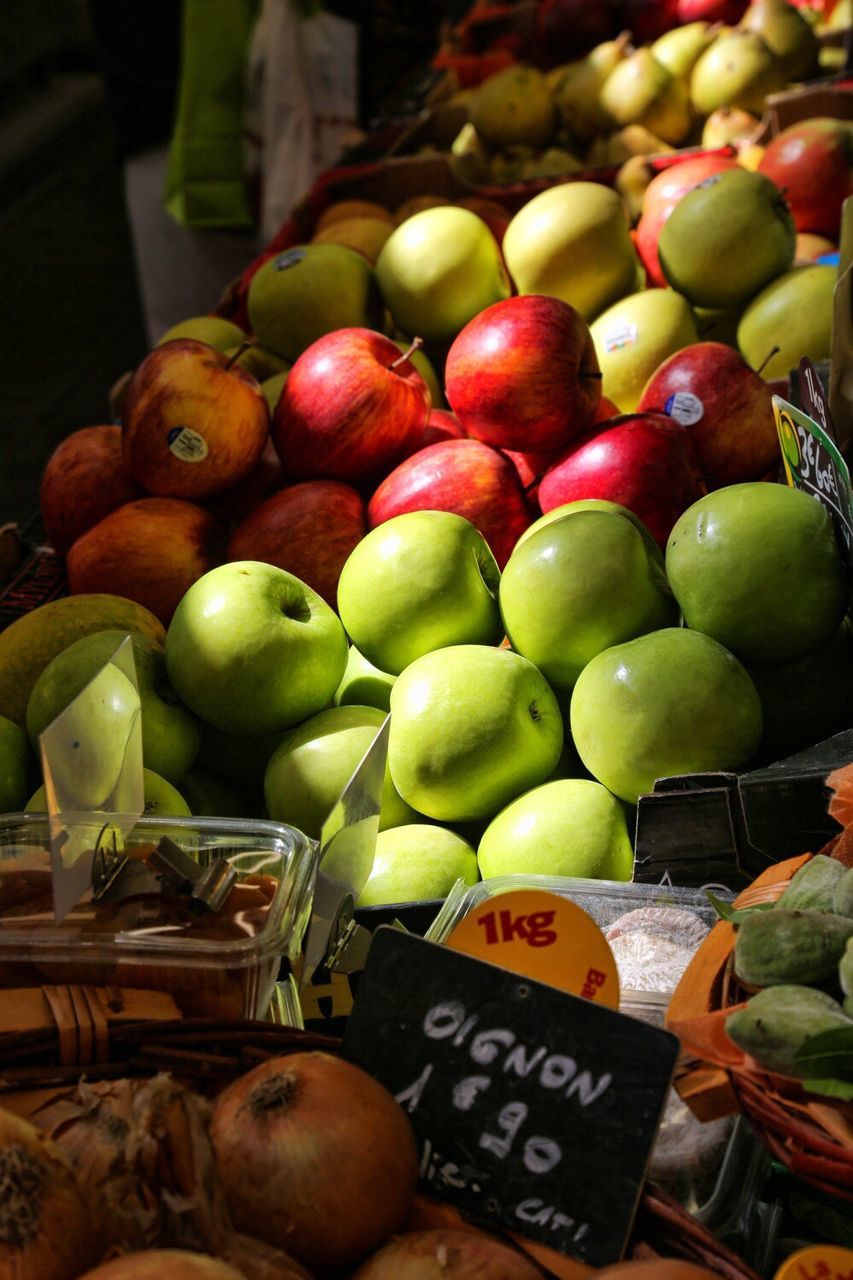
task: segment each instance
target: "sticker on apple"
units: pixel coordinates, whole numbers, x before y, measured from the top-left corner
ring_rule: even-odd
[[[168,446],[173,455],[182,461],[193,463],[201,462],[208,454],[208,446],[203,436],[189,427],[175,427],[170,430],[167,436]]]
[[[274,266],[277,271],[285,270],[296,265],[303,260],[306,255],[306,250],[303,248],[294,248],[280,254],[275,258]]]
[[[634,323],[620,323],[609,330],[604,337],[604,348],[607,353],[625,348],[636,344],[638,340],[638,325]]]
[[[702,400],[691,392],[679,392],[668,397],[664,406],[664,412],[682,425],[687,426],[693,425],[701,420],[704,414],[704,405]]]

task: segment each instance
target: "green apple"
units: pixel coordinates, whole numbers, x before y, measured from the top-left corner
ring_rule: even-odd
[[[334,697],[335,705],[354,705],[376,707],[387,712],[390,708],[390,695],[396,676],[381,670],[368,661],[355,646],[351,645],[349,650],[346,669]]]
[[[288,375],[288,371],[282,371],[262,381],[261,386],[271,414],[273,413],[283,390]]]
[[[693,305],[716,309],[735,308],[745,303],[769,282],[791,267],[795,255],[796,227],[784,196],[765,175],[739,167],[713,174],[682,197],[661,229],[658,246],[661,268],[669,284],[685,296]]]
[[[845,573],[829,512],[807,493],[775,483],[751,482],[726,487],[705,495],[684,512],[672,530],[666,550],[666,573],[687,625],[716,639],[745,663],[757,665],[795,661],[830,641],[843,619],[849,601]]]
[[[548,782],[525,793],[513,801],[492,820],[480,842],[477,855],[481,875],[485,878],[512,874],[578,877],[623,881],[631,880],[633,873],[633,850],[623,807],[617,798],[598,782],[573,778]]]
[[[837,278],[836,267],[826,264],[795,268],[779,276],[754,297],[743,313],[737,328],[737,344],[748,363],[755,369],[761,366],[764,379],[785,378],[805,354],[815,361],[829,358],[831,350],[833,307],[833,293]],[[776,347],[775,353],[766,359]]]
[[[609,308],[593,322],[590,328],[603,378],[602,391],[624,414],[635,412],[646,383],[662,362],[671,355],[699,341],[693,313],[687,301],[676,290],[651,288],[625,297]]]
[[[344,565],[339,578],[337,600],[342,625],[361,653],[382,671],[397,675],[419,656],[448,645],[497,643],[503,634],[497,598],[500,573],[492,553],[479,531],[463,517],[450,512],[420,511],[399,515],[376,527],[354,548]]]
[[[598,652],[649,631],[674,625],[679,614],[658,559],[650,555],[645,540],[635,524],[618,513],[589,510],[570,513],[544,527],[517,546],[504,569],[499,590],[500,605],[506,633],[514,650],[534,663],[555,690],[570,690],[586,665]]]
[[[248,314],[254,332],[263,347],[291,362],[318,338],[334,330],[351,327],[380,328],[381,310],[373,270],[362,255],[346,247],[333,244],[310,244],[289,249],[275,255],[262,265],[252,278],[248,293]]]
[[[168,679],[164,651],[158,642],[138,633],[130,635],[142,711],[143,759],[147,767],[173,782],[179,782],[193,763],[199,751],[200,731],[194,717],[180,702]],[[32,690],[27,707],[27,732],[35,749],[39,735],[107,663],[127,636],[126,632],[109,630],[81,638],[57,655],[43,671]]]
[[[183,796],[168,781],[149,769],[143,769],[144,809],[145,816],[172,816],[187,817],[192,816],[190,808]],[[25,812],[39,813],[47,812],[45,788],[41,785],[26,803]]]
[[[26,734],[16,723],[4,716],[0,715],[0,812],[4,813],[20,811],[25,803],[27,788],[28,754],[28,744]]]
[[[524,657],[508,650],[480,645],[456,645],[425,654],[403,670],[392,690],[389,759],[391,775],[400,795],[419,812],[441,821],[453,822],[491,817],[519,793],[546,780],[558,762],[563,744],[563,723],[555,695],[538,669]]]
[[[314,840],[319,838],[323,823],[374,739],[385,718],[385,712],[372,707],[350,705],[330,708],[309,719],[286,736],[271,757],[265,774],[264,789],[267,809],[272,819],[292,825]],[[386,767],[379,830],[415,821],[418,815],[399,797]]]
[[[222,779],[203,769],[194,767],[181,779],[181,790],[194,816],[246,818],[252,816],[251,810],[238,790]]]
[[[665,628],[598,653],[581,673],[572,695],[570,714],[572,734],[578,753],[593,777],[626,802],[635,803],[642,794],[652,791],[655,779],[681,774],[737,769],[751,757],[759,742],[762,729],[760,698],[749,676],[738,660],[708,635],[682,628]]]
[[[846,620],[829,643],[793,663],[748,668],[761,699],[763,715],[763,733],[758,755],[762,761],[769,763],[782,759],[853,726],[853,638],[849,624]]]
[[[181,699],[202,719],[227,733],[263,734],[292,727],[329,704],[343,674],[347,657],[347,641],[338,616],[315,591],[293,575],[274,566],[254,561],[239,561],[217,567],[198,579],[182,597],[169,626],[165,643],[168,674]]]
[[[507,266],[520,294],[543,294],[556,297],[574,307],[589,321],[614,302],[637,289],[638,262],[630,236],[628,212],[619,194],[602,184],[582,181],[557,184],[529,200],[514,216],[504,236],[503,251]]]
[[[445,898],[459,878],[467,885],[473,885],[479,878],[476,853],[470,844],[456,833],[438,825],[411,823],[380,832],[377,839],[372,872],[357,900],[357,906],[362,907]]]
[[[509,296],[510,288],[497,242],[484,221],[468,209],[447,205],[423,210],[407,219],[396,228],[383,246],[376,264],[376,275],[382,295],[396,325],[404,334],[438,342],[450,342],[472,318],[488,306]]]
[[[516,545],[516,549],[534,533],[566,515],[578,511],[604,511],[618,514],[631,521],[642,535],[650,555],[663,567],[663,554],[645,524],[632,511],[618,503],[605,499],[579,499],[553,508],[535,521],[521,534]]]
[[[192,339],[201,341],[221,352],[237,347],[248,339],[248,335],[235,323],[215,315],[203,315],[186,319],[168,329],[159,340],[157,345],[176,339]]]

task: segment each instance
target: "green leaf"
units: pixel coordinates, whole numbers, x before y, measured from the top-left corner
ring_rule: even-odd
[[[752,914],[774,909],[776,903],[762,903],[752,907],[739,909],[730,904],[725,902],[710,891],[706,889],[706,896],[711,903],[721,920],[736,925],[741,923]]]
[[[795,1056],[795,1063],[800,1075],[813,1075],[820,1079],[826,1078],[853,1082],[853,1020],[849,1026],[833,1029],[808,1038],[800,1047]]]
[[[802,1081],[803,1088],[808,1092],[844,1100],[853,1100],[853,1082],[829,1078],[827,1079],[807,1079]]]

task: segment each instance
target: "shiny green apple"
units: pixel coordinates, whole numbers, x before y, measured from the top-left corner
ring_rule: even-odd
[[[635,513],[618,503],[605,499],[592,498],[575,500],[551,509],[536,520],[521,534],[516,545],[516,549],[537,531],[565,515],[578,511],[605,511],[618,514],[631,521],[642,535],[650,555],[663,567],[663,554],[647,527]]]
[[[349,649],[346,669],[334,697],[335,705],[355,705],[376,707],[387,712],[390,708],[390,695],[396,676],[381,670],[368,661],[353,644]]]
[[[357,901],[359,907],[445,898],[457,880],[462,879],[467,886],[478,881],[477,855],[471,845],[459,835],[441,826],[422,823],[411,823],[382,831],[378,834],[372,872]]]
[[[28,744],[26,735],[20,726],[5,716],[0,715],[0,812],[4,813],[20,811],[25,803],[27,790]]]

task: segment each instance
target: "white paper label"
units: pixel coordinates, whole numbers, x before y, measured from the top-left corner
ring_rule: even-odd
[[[196,463],[201,461],[208,456],[208,446],[203,436],[197,432],[187,427],[177,427],[170,430],[167,437],[168,441],[168,446],[173,455],[185,462]]]
[[[680,392],[667,398],[663,411],[684,426],[690,426],[701,420],[704,414],[704,404],[697,396],[689,392]]]
[[[604,350],[608,354],[615,350],[619,350],[636,344],[638,337],[638,324],[625,322],[613,327],[604,335]]]

